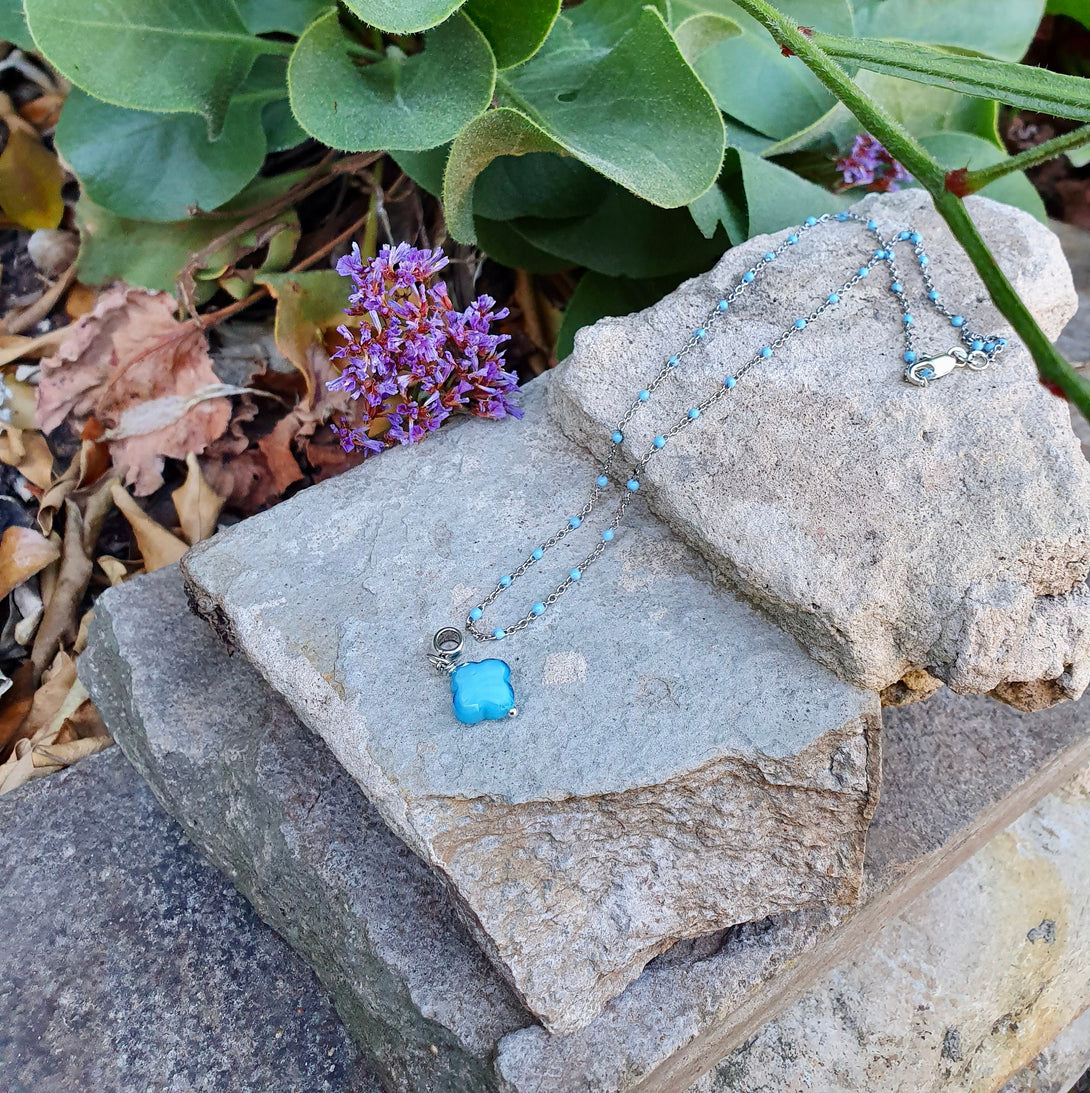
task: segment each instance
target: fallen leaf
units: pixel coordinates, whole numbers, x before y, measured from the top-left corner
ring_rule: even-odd
[[[128,569],[124,563],[118,559],[107,555],[97,558],[97,563],[109,579],[111,586],[117,586],[128,578]]]
[[[11,128],[3,151],[0,155],[0,207],[9,220],[29,230],[58,227],[65,211],[61,190],[64,180],[64,172],[55,154],[44,146],[36,134],[17,128]]]
[[[71,320],[77,320],[90,313],[94,308],[98,294],[94,288],[77,282],[70,290],[65,300],[65,311]]]
[[[17,526],[9,526],[0,538],[0,599],[4,597],[61,555],[57,547],[36,530]]]
[[[225,501],[209,485],[203,475],[196,456],[191,452],[186,459],[188,471],[184,484],[172,493],[172,498],[183,534],[191,546],[216,532],[218,518]]]
[[[12,683],[0,700],[0,757],[6,755],[19,735],[18,731],[25,719],[33,701],[38,684],[37,675],[31,663],[27,660],[17,668],[11,677]]]
[[[80,606],[93,570],[93,565],[83,546],[83,518],[77,505],[69,498],[65,503],[66,514],[64,535],[57,581],[48,599],[43,596],[46,605],[31,654],[32,662],[40,672],[51,660],[63,642],[72,643],[77,635],[77,622]]]
[[[150,572],[177,562],[188,551],[188,545],[145,513],[121,485],[114,485],[112,489],[113,500],[133,529],[138,549],[144,561],[145,569]]]
[[[175,316],[176,304],[170,295],[119,285],[103,293],[91,313],[78,321],[56,355],[43,360],[38,393],[39,421],[43,432],[50,432],[67,419],[79,427],[92,417],[102,424],[115,467],[138,496],[146,496],[161,486],[165,457],[182,459],[190,452],[200,453],[226,430],[231,418],[231,402],[219,394],[206,398],[198,394],[218,383],[204,333],[196,323],[178,321]],[[148,428],[139,432],[119,431],[126,416],[162,399],[190,399],[196,395],[200,400],[176,413],[180,404],[171,401],[165,414],[161,403],[149,412]]]
[[[17,429],[9,426],[0,426],[0,461],[17,469],[27,480],[40,489],[47,490],[53,482],[53,468],[54,458],[51,450],[42,435],[35,431]]]
[[[38,580],[31,579],[13,590],[12,598],[21,618],[14,628],[13,635],[16,643],[24,647],[28,646],[33,638],[44,611],[44,606],[38,588]]]
[[[34,338],[17,334],[0,334],[0,367],[22,359],[36,359],[51,351],[68,337],[69,331],[68,327],[60,327]]]

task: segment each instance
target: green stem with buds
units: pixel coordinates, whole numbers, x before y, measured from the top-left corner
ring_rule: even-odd
[[[969,192],[974,192],[1002,177],[1013,172],[1034,167],[1068,151],[1090,143],[1090,124],[1088,124],[984,168],[968,171],[965,177]]]
[[[1090,381],[1080,376],[1049,341],[999,267],[968,214],[961,199],[946,188],[947,170],[875,101],[859,88],[843,69],[788,18],[766,0],[734,0],[737,5],[761,23],[780,46],[795,54],[885,147],[931,195],[936,208],[967,253],[995,303],[1031,353],[1041,378],[1051,389],[1060,391],[1090,420]]]

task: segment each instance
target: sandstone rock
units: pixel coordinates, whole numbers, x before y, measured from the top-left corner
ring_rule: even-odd
[[[1090,998],[1090,766],[995,837],[955,871],[876,931],[863,954],[837,968],[715,1067],[690,1093],[803,1093],[815,1090],[865,1090],[869,1093],[964,1093],[996,1089],[1074,1022],[1082,1032],[1082,1043],[1058,1044],[1011,1084],[1007,1093],[1066,1093],[1090,1063],[1090,1019],[1077,1023]]]
[[[884,270],[875,270],[844,302],[743,378],[718,406],[650,461],[639,495],[725,578],[844,678],[879,691],[922,669],[962,693],[989,692],[1026,710],[1080,695],[1090,678],[1090,473],[1072,433],[1066,406],[1040,386],[1029,354],[1016,340],[989,372],[957,371],[923,389],[902,382],[900,319]],[[762,236],[729,251],[712,271],[687,282],[652,308],[627,318],[607,318],[578,334],[573,355],[557,369],[550,396],[565,432],[601,457],[610,448],[610,432],[632,399],[752,263],[782,237]],[[755,282],[654,396],[654,414],[638,414],[625,430],[624,465],[647,450],[662,421],[676,421],[797,316],[809,312],[874,246],[857,225],[833,224],[810,233]],[[1049,335],[1055,337],[1076,308],[1071,279],[1055,236],[1025,213],[975,196],[967,206],[1011,282]],[[1007,329],[972,268],[922,190],[868,197],[856,207],[889,233],[910,224],[923,232],[934,278],[947,304],[985,332]],[[949,325],[926,306],[914,262],[900,263],[922,353],[941,353],[956,342]]]
[[[0,798],[0,901],[8,937],[0,952],[0,1087],[12,1093],[112,1093],[149,1090],[180,1093],[383,1093],[308,967],[197,854],[117,748]]]
[[[684,1090],[836,967],[864,958],[879,930],[1022,813],[1090,762],[1090,726],[1083,701],[1029,717],[984,698],[960,698],[944,690],[928,702],[886,712],[883,795],[868,840],[864,904],[854,912],[803,910],[680,943],[657,958],[589,1027],[569,1036],[551,1036],[533,1023],[453,914],[439,879],[396,839],[321,742],[300,725],[242,657],[230,659],[205,625],[187,612],[176,571],[166,570],[110,591],[99,602],[89,648],[79,668],[116,737],[190,835],[234,880],[262,915],[312,962],[356,1037],[375,1055],[388,1089],[430,1093],[617,1093]],[[922,962],[932,939],[923,934],[907,937],[906,951]],[[899,1051],[911,1051],[912,1028],[900,1030]],[[1061,920],[1060,907],[1026,926]]]
[[[402,840],[442,873],[472,929],[528,1007],[555,1032],[583,1026],[656,955],[681,938],[807,906],[851,904],[857,897],[866,827],[877,795],[878,697],[836,679],[758,612],[715,586],[704,563],[650,516],[637,514],[586,579],[529,631],[475,656],[504,656],[512,664],[519,717],[465,726],[452,717],[449,685],[424,658],[436,629],[459,621],[492,583],[579,507],[595,467],[541,412],[545,385],[539,380],[527,391],[522,424],[469,421],[413,449],[401,449],[234,527],[193,551],[184,564],[194,599],[323,738]],[[545,562],[547,575],[528,576],[503,603],[504,615],[519,613],[549,590],[599,538],[589,527]]]

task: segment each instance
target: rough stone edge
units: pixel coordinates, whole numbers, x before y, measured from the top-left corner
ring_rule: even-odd
[[[421,1013],[404,984],[388,973],[374,991],[390,999],[401,998],[401,1005],[383,1007],[416,1013],[421,1031],[413,1052],[405,1052],[404,1025],[384,1024],[377,1019],[378,1009],[369,1009],[354,988],[352,974],[336,960],[315,961],[315,944],[302,935],[307,915],[298,911],[294,918],[283,915],[272,892],[266,892],[254,873],[244,872],[185,819],[185,811],[173,800],[165,773],[148,753],[148,737],[142,730],[130,731],[132,725],[141,725],[141,716],[132,701],[132,667],[121,653],[109,608],[109,595],[97,601],[82,673],[104,715],[119,747],[147,784],[158,802],[214,866],[223,873],[256,910],[261,918],[304,958],[332,998],[335,1009],[358,1043],[379,1065],[397,1093],[415,1093],[421,1088],[411,1080],[412,1071],[428,1072],[436,1093],[490,1093],[498,1088],[489,1059],[475,1058],[448,1028]],[[126,682],[110,687],[111,673],[97,668],[96,656],[107,653]]]

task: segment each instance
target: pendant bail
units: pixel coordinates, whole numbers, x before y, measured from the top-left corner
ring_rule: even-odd
[[[464,635],[458,628],[449,626],[442,628],[435,633],[432,640],[433,651],[427,654],[429,659],[438,672],[445,674],[451,673],[457,665],[464,646]]]

